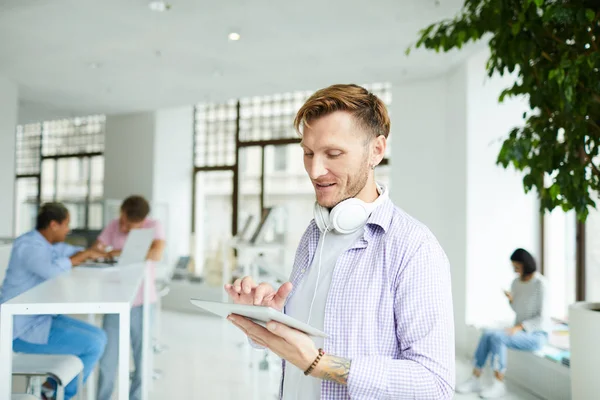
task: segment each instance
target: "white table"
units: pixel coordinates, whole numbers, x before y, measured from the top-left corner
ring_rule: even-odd
[[[128,399],[129,391],[130,329],[130,309],[142,283],[150,279],[149,270],[144,263],[102,269],[78,267],[41,284],[1,305],[0,306],[0,399],[8,399],[11,395],[13,320],[13,315],[60,314],[119,314],[119,334],[118,399]],[[142,400],[148,400],[149,372],[148,368],[150,336],[149,325],[149,307],[144,307],[143,314],[142,387]],[[144,304],[149,304],[148,284],[144,284]]]

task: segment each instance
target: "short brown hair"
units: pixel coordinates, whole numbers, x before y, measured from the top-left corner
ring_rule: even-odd
[[[144,220],[150,212],[150,208],[149,204],[145,198],[138,195],[134,195],[129,197],[124,200],[121,206],[121,210],[125,215],[128,221],[133,222],[140,222]]]
[[[38,212],[36,219],[36,229],[41,231],[49,227],[52,221],[56,221],[57,223],[62,224],[66,220],[69,215],[68,209],[61,203],[55,202],[46,203],[41,206]]]
[[[300,133],[300,127],[309,126],[310,122],[330,114],[337,111],[344,111],[350,113],[354,118],[359,126],[370,132],[375,137],[382,135],[387,138],[390,131],[390,120],[387,109],[382,100],[364,88],[354,84],[336,84],[320,90],[312,95],[299,110],[294,121],[294,127]]]

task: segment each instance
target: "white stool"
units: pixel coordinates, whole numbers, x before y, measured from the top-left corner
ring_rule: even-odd
[[[12,400],[39,400],[39,398],[29,394],[12,394],[11,399]]]
[[[32,378],[51,377],[56,381],[57,385],[56,400],[64,400],[64,387],[75,378],[79,376],[78,394],[78,398],[81,399],[82,388],[83,384],[83,363],[78,357],[71,355],[58,355],[36,354],[13,353],[13,376],[26,376],[31,383]]]

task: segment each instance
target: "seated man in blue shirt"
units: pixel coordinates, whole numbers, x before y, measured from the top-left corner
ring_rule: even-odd
[[[104,253],[90,249],[86,250],[64,243],[69,230],[70,219],[68,210],[61,203],[49,203],[42,206],[37,217],[36,229],[17,238],[14,242],[0,297],[0,303],[5,302],[48,280],[53,278],[88,260],[106,256]],[[69,317],[60,315],[25,315],[14,317],[14,333],[13,348],[15,352],[39,354],[66,354],[79,356],[84,365],[84,381],[88,377],[104,351],[106,340],[106,334],[102,329]],[[77,393],[77,378],[65,387],[65,399],[69,399]],[[51,399],[52,395],[46,383],[44,398]]]

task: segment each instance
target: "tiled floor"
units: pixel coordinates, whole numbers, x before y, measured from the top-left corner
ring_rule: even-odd
[[[272,360],[267,370],[264,363],[260,364],[264,355],[260,352],[250,350],[243,335],[239,331],[224,320],[206,316],[165,311],[162,315],[162,335],[161,342],[169,346],[166,351],[155,358],[156,368],[162,370],[163,376],[154,383],[150,396],[152,400],[239,399],[253,400],[277,399],[280,369],[276,360]],[[505,400],[538,400],[537,398],[511,387],[509,396],[505,396]],[[460,361],[457,365],[458,382],[470,375],[470,366]],[[476,395],[457,395],[455,399],[464,400],[480,398]]]

